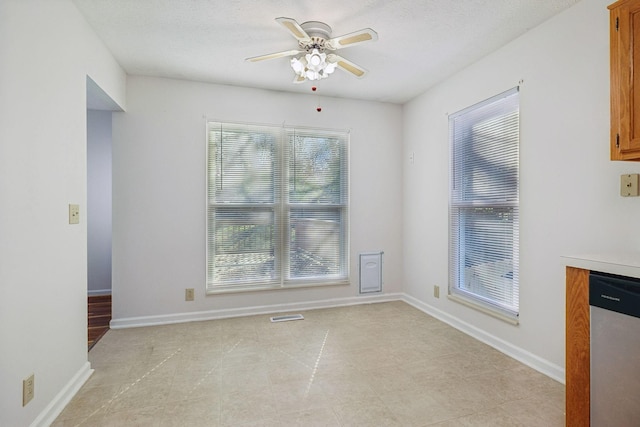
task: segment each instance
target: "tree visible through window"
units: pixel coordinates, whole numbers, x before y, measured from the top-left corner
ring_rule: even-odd
[[[348,133],[315,130],[214,123],[208,123],[208,221],[207,286],[209,291],[281,287],[301,285],[348,282],[348,158]]]
[[[467,299],[513,318],[517,318],[519,309],[519,285],[518,280],[519,248],[519,107],[518,92],[516,88],[461,111],[450,116],[451,161],[450,218],[450,293]]]

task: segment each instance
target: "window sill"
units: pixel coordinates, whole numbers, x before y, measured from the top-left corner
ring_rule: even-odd
[[[277,284],[265,284],[238,286],[240,285],[226,286],[207,286],[206,295],[212,295],[238,293],[287,290],[306,288],[326,287],[335,286],[346,286],[350,285],[350,281],[337,281],[335,282],[322,282],[289,284],[285,285]]]
[[[519,318],[506,315],[500,311],[492,309],[473,300],[459,295],[453,294],[449,294],[448,299],[455,302],[466,306],[498,319],[510,324],[515,325],[519,325]]]

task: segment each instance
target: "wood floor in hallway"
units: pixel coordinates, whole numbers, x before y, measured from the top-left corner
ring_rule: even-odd
[[[90,350],[95,344],[109,329],[109,325],[111,318],[111,295],[101,295],[97,296],[88,296],[88,349]]]

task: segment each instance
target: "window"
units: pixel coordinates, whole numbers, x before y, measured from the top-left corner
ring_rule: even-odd
[[[449,289],[452,297],[512,319],[517,319],[519,308],[518,256],[519,244],[519,96],[518,87],[449,116],[451,153],[450,222],[449,264],[450,272]]]
[[[207,292],[236,290],[269,289],[310,285],[348,283],[348,134],[344,132],[221,123],[210,122],[208,126],[208,186],[207,257]]]

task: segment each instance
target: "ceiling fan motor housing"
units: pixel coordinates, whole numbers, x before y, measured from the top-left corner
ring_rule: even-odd
[[[306,41],[300,41],[299,46],[303,49],[310,51],[314,49],[317,49],[322,52],[328,47],[324,43],[330,38],[331,32],[331,27],[323,22],[315,21],[308,21],[299,25],[310,36],[310,40]]]

